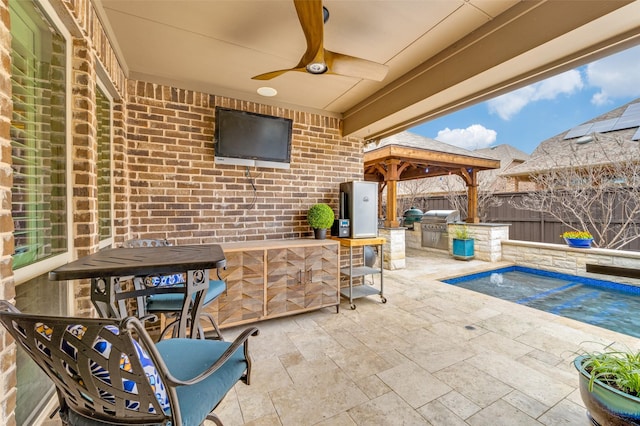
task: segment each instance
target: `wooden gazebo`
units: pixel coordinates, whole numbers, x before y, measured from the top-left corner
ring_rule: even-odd
[[[482,155],[409,132],[401,132],[369,146],[364,152],[364,180],[379,182],[379,201],[380,216],[382,205],[382,195],[385,187],[387,191],[387,213],[384,226],[392,228],[401,226],[397,217],[397,183],[401,181],[454,174],[462,177],[467,186],[468,202],[468,210],[467,223],[478,223],[478,171],[500,168],[500,161],[490,157]]]

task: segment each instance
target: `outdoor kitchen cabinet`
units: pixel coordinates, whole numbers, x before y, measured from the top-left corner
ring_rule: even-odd
[[[221,272],[221,277],[226,281],[226,291],[207,307],[206,311],[212,314],[221,328],[239,324],[254,322],[264,318],[264,282],[265,278],[264,267],[264,250],[253,250],[231,251],[224,250],[227,261],[227,267]]]
[[[383,248],[386,238],[378,237],[373,238],[334,238],[339,242],[342,247],[348,248],[348,265],[340,270],[342,277],[348,280],[348,286],[341,287],[341,295],[349,299],[351,309],[357,309],[353,301],[355,299],[372,295],[380,295],[382,303],[386,303],[387,299],[383,296]],[[379,267],[375,267],[367,266],[364,261],[364,254],[362,262],[358,261],[354,261],[353,252],[353,247],[362,247],[364,253],[364,246],[375,246],[379,246]],[[370,275],[373,277],[379,274],[380,284],[378,288],[373,285],[366,284],[365,277]],[[363,277],[361,285],[353,285],[354,278],[358,278]]]
[[[328,306],[338,306],[339,301],[337,276],[338,266],[338,246],[334,244],[329,245],[324,244],[317,246],[309,246],[278,248],[267,250],[267,262],[266,315],[270,317],[296,313]]]
[[[227,289],[217,300],[207,307],[206,312],[212,315],[221,328],[225,328],[327,307],[338,307],[340,302],[339,281],[339,244],[334,240],[293,239],[291,240],[256,241],[221,244],[227,260],[227,268],[221,272],[222,278],[226,281]]]

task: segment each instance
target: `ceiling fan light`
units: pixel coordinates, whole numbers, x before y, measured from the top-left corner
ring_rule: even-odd
[[[322,62],[312,62],[314,63],[309,63],[306,67],[307,71],[312,74],[321,74],[325,73],[328,69],[326,63]]]

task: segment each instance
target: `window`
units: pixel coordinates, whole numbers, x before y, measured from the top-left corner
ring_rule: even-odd
[[[112,151],[111,147],[112,141],[112,102],[110,98],[102,88],[98,86],[96,92],[97,142],[98,146],[97,151],[98,156],[97,169],[98,201],[98,212],[100,243],[101,248],[111,245],[113,241],[112,186]]]
[[[68,86],[67,82],[70,59],[68,55],[68,33],[66,38],[43,12],[52,10],[47,4],[28,1],[13,1],[9,3],[10,10],[12,45],[12,68],[11,72],[13,111],[10,130],[13,168],[12,207],[15,249],[13,265],[16,288],[16,304],[22,311],[47,315],[69,315],[68,286],[63,283],[53,283],[47,280],[47,271],[68,261],[70,244],[69,227],[68,151],[67,146]],[[53,384],[23,351],[17,350],[17,379],[16,424],[34,424],[55,392]]]
[[[12,208],[14,227],[15,251],[12,268],[18,269],[42,260],[68,251],[67,195],[66,102],[66,42],[32,2],[11,2],[12,65],[13,113],[11,128],[13,171]]]

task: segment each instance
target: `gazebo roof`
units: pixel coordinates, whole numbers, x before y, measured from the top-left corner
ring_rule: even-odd
[[[468,174],[470,169],[476,171],[500,168],[500,161],[492,156],[471,151],[412,133],[405,131],[383,139],[377,144],[370,144],[365,148],[364,159],[364,168],[365,180],[371,181],[384,182],[386,171],[385,163],[392,160],[400,162],[402,169],[397,180],[406,180],[453,174],[461,174],[462,170],[466,170]]]
[[[500,168],[500,161],[488,155],[476,153],[409,132],[405,131],[381,140],[377,145],[365,147],[364,160],[364,180],[383,183],[382,187],[387,186],[387,216],[385,225],[389,227],[395,227],[399,225],[396,212],[397,182],[407,180],[454,174],[462,177],[468,187],[468,214],[467,221],[474,223],[478,222],[477,208],[478,171]]]

